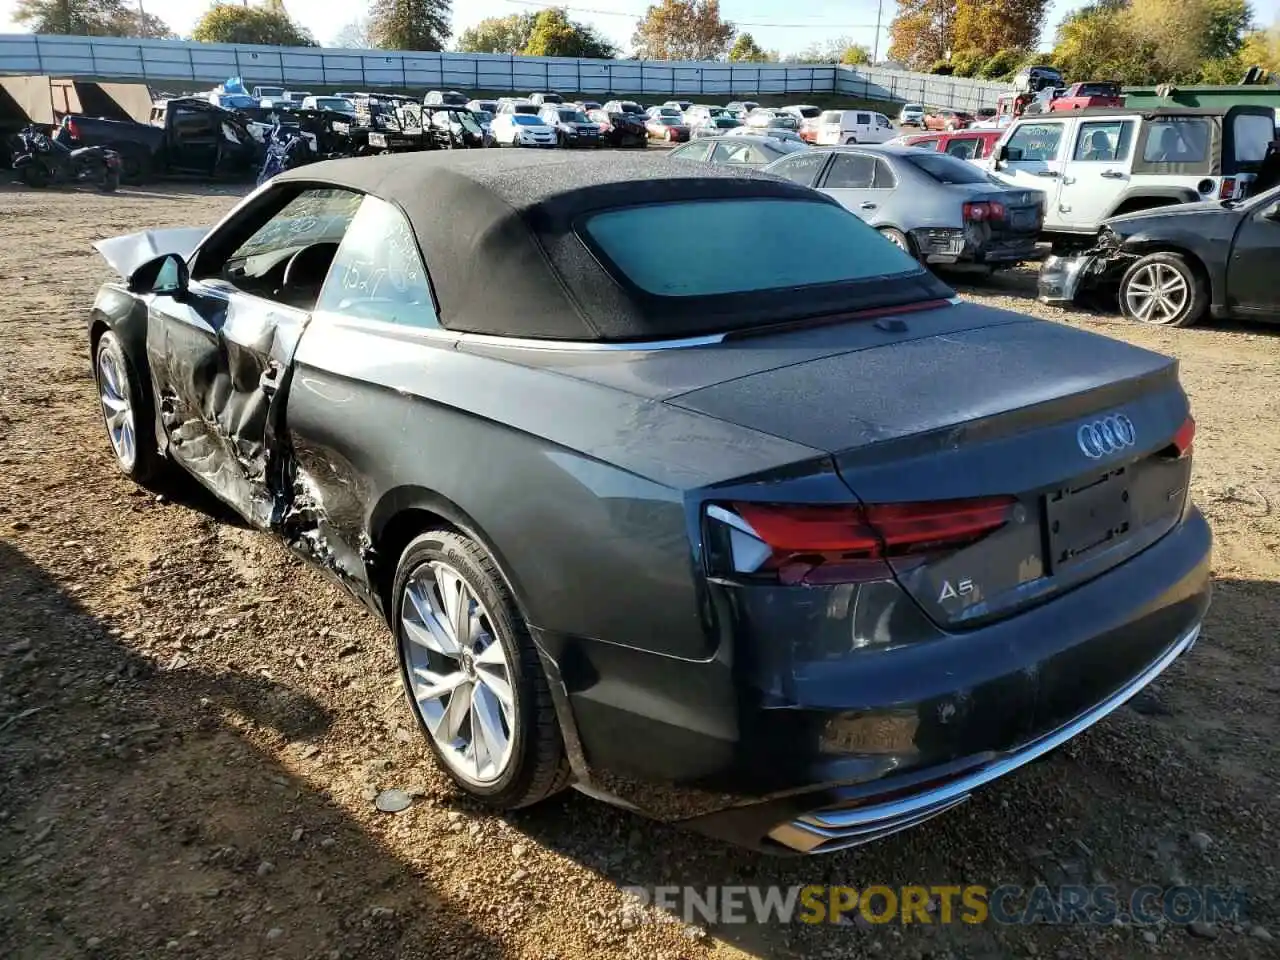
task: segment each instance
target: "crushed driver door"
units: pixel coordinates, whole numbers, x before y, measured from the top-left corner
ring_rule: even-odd
[[[293,357],[336,249],[361,199],[359,194],[292,183],[266,189],[210,234],[192,257],[190,287],[180,296],[154,295],[149,306],[148,334],[161,421],[171,456],[256,527],[267,528],[279,523],[285,501],[279,428]]]

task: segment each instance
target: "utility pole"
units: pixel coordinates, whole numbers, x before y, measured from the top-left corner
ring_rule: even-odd
[[[877,11],[877,17],[875,35],[873,46],[872,67],[878,63],[878,51],[880,39],[881,27],[881,18],[882,14],[883,0],[878,0]]]
[[[145,39],[147,35],[147,24],[145,11],[144,9],[143,0],[138,0],[138,11],[139,33],[139,37]]]

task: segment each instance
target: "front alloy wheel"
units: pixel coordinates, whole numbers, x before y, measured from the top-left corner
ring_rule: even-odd
[[[570,774],[551,696],[532,638],[514,600],[489,554],[472,539],[449,529],[422,534],[408,545],[400,562],[393,594],[393,617],[403,681],[412,708],[430,748],[452,779],[469,795],[497,809],[512,809],[535,803],[564,788]]]
[[[1170,253],[1155,253],[1143,258],[1129,268],[1121,279],[1120,302],[1124,314],[1131,319],[1148,324],[1180,327],[1189,326],[1196,322],[1204,312],[1208,298],[1205,283],[1182,255]]]
[[[153,485],[162,478],[166,464],[154,442],[147,439],[153,416],[149,390],[134,371],[116,334],[106,329],[98,338],[94,355],[94,371],[101,409],[110,445],[118,466],[125,475],[139,484]]]

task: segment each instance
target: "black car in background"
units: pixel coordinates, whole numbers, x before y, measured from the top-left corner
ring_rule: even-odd
[[[648,134],[641,114],[618,112],[609,112],[602,109],[588,111],[588,118],[599,126],[601,139],[605,145],[613,147],[643,147],[647,145]]]
[[[1124,215],[1105,222],[1096,247],[1073,257],[1050,257],[1043,267],[1039,282],[1039,296],[1043,302],[1068,303],[1084,290],[1101,288],[1115,292],[1122,312],[1130,319],[1156,325],[1183,327],[1198,323],[1203,317],[1280,321],[1280,185],[1238,203],[1214,201],[1173,205]]]

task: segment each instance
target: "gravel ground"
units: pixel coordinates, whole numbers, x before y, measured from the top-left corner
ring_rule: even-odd
[[[1279,763],[1275,629],[1280,613],[1280,430],[1280,338],[1262,328],[1155,330],[1033,304],[1034,275],[1018,271],[962,290],[966,297],[1131,341],[1179,356],[1200,425],[1194,492],[1217,532],[1217,596],[1202,641],[1139,700],[1065,748],[921,828],[863,850],[812,860],[764,859],[614,810],[576,794],[503,819],[471,811],[429,762],[400,696],[387,629],[266,537],[241,528],[195,490],[156,499],[116,475],[102,431],[83,340],[85,312],[106,269],[89,242],[144,227],[212,222],[232,204],[237,191],[168,187],[101,195],[0,189],[0,770],[0,956],[8,958],[293,957],[660,958],[666,960],[743,957],[1233,957],[1276,955],[1267,928],[1280,935],[1276,773]],[[1248,891],[1249,922],[1212,927],[797,926],[723,925],[713,929],[624,919],[620,884],[1025,884],[1066,881],[1240,886]],[[399,815],[378,813],[372,799],[385,788],[407,789],[415,802]]]

